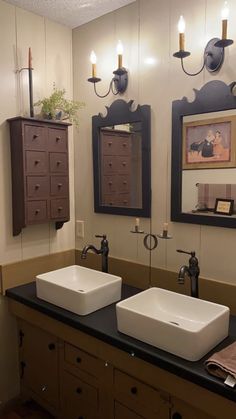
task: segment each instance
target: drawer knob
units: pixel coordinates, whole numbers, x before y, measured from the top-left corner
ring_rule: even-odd
[[[109,162],[109,166],[112,167],[112,162]]]
[[[109,205],[113,205],[113,202],[109,202]]]
[[[40,188],[40,184],[36,184],[35,187],[36,190]]]
[[[125,161],[121,163],[123,164],[121,165],[126,166],[126,162]]]
[[[47,390],[47,386],[45,385],[44,384],[41,388],[41,391],[44,392]]]
[[[36,215],[40,213],[40,209],[36,209],[35,212]]]
[[[111,140],[109,143],[108,141],[108,145],[111,146],[112,144]]]
[[[112,185],[112,181],[109,181],[109,185]]]
[[[36,139],[40,136],[38,134],[34,134],[33,137],[33,139]]]
[[[61,160],[58,160],[57,163],[58,167],[62,162]]]
[[[82,361],[80,357],[77,357],[76,360],[77,363],[81,363],[81,361]]]
[[[126,200],[124,200],[123,203],[126,204],[129,202]]]
[[[58,183],[58,188],[61,188],[62,187],[62,183]]]
[[[123,147],[126,147],[127,145],[127,143],[123,143]]]
[[[59,212],[62,211],[63,207],[60,206],[59,208],[58,206],[58,210]]]
[[[135,387],[131,387],[131,393],[135,395],[136,395],[138,391],[137,388],[138,387],[133,386]]]
[[[40,163],[40,160],[35,160],[34,164],[35,162],[35,166],[36,165]]]
[[[50,351],[56,350],[55,349],[56,347],[54,343],[49,343],[48,348]]]
[[[123,181],[123,184],[126,185],[127,185],[127,181]]]
[[[180,413],[176,412],[172,415],[172,419],[182,419],[182,415]]]
[[[61,140],[61,137],[59,136],[57,136],[56,139],[57,142]]]
[[[76,390],[77,393],[80,394],[82,393],[82,390],[79,386]]]

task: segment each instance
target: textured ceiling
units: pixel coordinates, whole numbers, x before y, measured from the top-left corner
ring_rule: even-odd
[[[53,20],[70,27],[74,28],[90,21],[96,18],[126,5],[135,1],[136,0],[5,0],[6,2]]]

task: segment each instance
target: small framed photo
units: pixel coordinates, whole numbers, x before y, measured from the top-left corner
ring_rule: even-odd
[[[234,207],[234,200],[232,199],[216,198],[214,213],[216,214],[227,215],[232,215]]]

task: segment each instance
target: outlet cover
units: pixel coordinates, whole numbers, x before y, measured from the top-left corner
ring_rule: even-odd
[[[76,237],[79,238],[84,238],[84,221],[81,220],[77,220],[76,223]]]

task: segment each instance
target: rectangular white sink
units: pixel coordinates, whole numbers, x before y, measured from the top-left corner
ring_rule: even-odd
[[[228,336],[229,320],[230,311],[228,307],[203,300],[183,295],[159,288],[153,287],[116,304],[116,309],[118,330],[123,333],[130,336],[190,361],[197,361]]]
[[[82,315],[86,315],[97,310],[120,300],[121,296],[121,287],[122,279],[116,276],[76,265],[74,265],[63,268],[36,276],[36,289],[37,297],[77,314]]]

